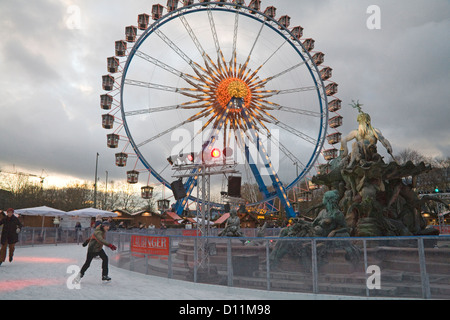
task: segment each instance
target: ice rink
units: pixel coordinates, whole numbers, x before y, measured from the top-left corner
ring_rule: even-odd
[[[75,271],[83,265],[87,249],[79,245],[60,245],[54,246],[17,247],[13,262],[9,263],[8,258],[0,267],[0,300],[25,300],[29,299],[62,300],[223,300],[301,300],[348,299],[349,297],[263,291],[193,283],[145,275],[109,266],[109,274],[112,279],[110,283],[101,283],[101,260],[94,259],[78,289],[72,285],[72,280],[75,276]],[[106,254],[111,253],[110,248],[105,248]]]

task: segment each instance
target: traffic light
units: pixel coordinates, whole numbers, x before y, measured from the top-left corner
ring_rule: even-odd
[[[434,193],[440,193],[440,191],[439,187],[436,186],[434,190]]]

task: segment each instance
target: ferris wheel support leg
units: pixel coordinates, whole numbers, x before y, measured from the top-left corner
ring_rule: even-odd
[[[271,194],[268,190],[260,174],[257,166],[251,154],[250,149],[247,143],[244,142],[243,139],[244,134],[241,133],[236,135],[237,142],[240,147],[240,148],[244,150],[245,159],[250,168],[257,183],[259,188],[259,190],[265,199],[270,198]]]
[[[249,130],[252,137],[257,144],[257,148],[262,159],[264,164],[268,171],[274,188],[281,203],[285,209],[286,215],[289,218],[295,217],[296,214],[288,198],[287,193],[275,170],[268,154],[263,144],[259,138],[259,136],[252,122],[250,122],[246,109],[242,108],[241,112],[250,130]],[[253,172],[257,181],[260,179],[262,180],[258,171],[257,170]]]
[[[236,137],[239,146],[244,149],[244,153],[246,161],[249,166],[256,181],[258,185],[259,190],[262,195],[264,199],[269,199],[272,195],[267,188],[259,172],[258,167],[251,154],[250,149],[248,145],[242,141],[242,134],[237,134]],[[274,205],[274,201],[273,199],[266,202],[265,203],[267,207],[273,209]]]
[[[190,177],[186,183],[185,183],[184,187],[187,192],[188,197],[178,200],[175,205],[175,213],[179,216],[181,217],[188,203],[189,197],[191,194],[193,189],[196,185],[197,184],[198,176],[194,176],[196,177]],[[191,172],[196,174],[196,171]]]
[[[249,147],[245,144],[245,152],[246,160],[254,176],[259,187],[259,190],[265,199],[269,198],[271,195],[266,186],[260,174],[257,166],[252,157],[250,153]]]

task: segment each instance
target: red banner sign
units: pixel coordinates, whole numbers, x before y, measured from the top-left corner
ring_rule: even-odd
[[[170,251],[169,250],[169,237],[161,237],[139,236],[133,235],[131,238],[131,252],[134,253],[146,254],[155,255],[164,255],[168,256]]]

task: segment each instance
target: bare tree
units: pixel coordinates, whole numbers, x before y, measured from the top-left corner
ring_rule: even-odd
[[[418,176],[417,190],[422,193],[432,193],[436,188],[442,191],[446,191],[450,189],[450,157],[444,158],[434,158],[425,156],[417,151],[408,148],[402,151],[398,154],[395,157],[398,163],[402,165],[410,161],[417,165],[423,162],[427,165],[431,166],[431,170]]]
[[[405,164],[409,161],[410,161],[416,165],[422,162],[426,162],[430,163],[431,159],[421,154],[418,151],[411,149],[408,148],[401,151],[397,154],[396,153],[395,158],[399,164]]]

